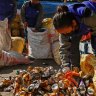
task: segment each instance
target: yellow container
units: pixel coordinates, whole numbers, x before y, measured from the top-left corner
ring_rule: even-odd
[[[25,40],[23,38],[19,37],[11,37],[12,39],[12,45],[11,50],[15,51],[19,53],[22,53],[24,48]]]
[[[48,29],[52,28],[53,26],[53,22],[52,18],[45,18],[44,20],[43,18],[42,24],[43,22],[43,27],[47,28]]]

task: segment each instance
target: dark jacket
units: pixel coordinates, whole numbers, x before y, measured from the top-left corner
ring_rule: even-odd
[[[41,27],[42,23],[43,15],[43,11],[42,7],[40,3],[36,4],[31,3],[31,1],[28,1],[24,3],[21,9],[21,16],[23,23],[26,22],[27,22],[29,27],[35,27],[37,29]]]
[[[13,19],[13,17],[15,17],[17,9],[17,5],[16,2],[17,4],[16,0],[0,0],[0,20],[4,20],[6,18],[10,19],[9,20],[9,21]]]
[[[92,2],[91,0],[82,2],[84,4],[89,8],[92,10],[92,15],[91,16],[87,18],[83,18],[83,22],[92,29],[91,43],[92,45],[93,50],[95,53],[96,56],[96,2]]]
[[[70,66],[70,64],[71,64],[76,67],[79,67],[80,65],[80,55],[79,48],[79,44],[81,37],[83,34],[87,34],[89,31],[88,26],[84,25],[86,24],[81,23],[81,18],[83,17],[84,11],[84,10],[86,6],[84,5],[80,7],[80,6],[74,9],[74,7],[75,3],[73,6],[73,4],[69,6],[68,7],[70,12],[74,14],[75,17],[77,22],[78,22],[78,27],[79,25],[78,29],[73,32],[69,35],[60,34],[60,39],[59,37],[60,43],[60,55],[63,66],[64,65]]]

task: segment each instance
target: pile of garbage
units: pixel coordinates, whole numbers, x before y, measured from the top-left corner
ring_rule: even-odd
[[[84,76],[82,77],[81,78],[80,73],[73,71],[71,71],[66,68],[64,68],[60,70],[55,70],[52,66],[44,67],[46,68],[40,67],[34,67],[30,66],[26,69],[28,70],[17,70],[16,72],[16,76],[14,77],[5,78],[0,84],[0,91],[11,92],[13,92],[14,96],[94,96],[95,92],[93,82],[91,77]]]

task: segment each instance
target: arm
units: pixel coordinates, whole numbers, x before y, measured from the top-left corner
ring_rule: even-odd
[[[26,22],[25,15],[25,9],[29,2],[27,2],[23,4],[21,10],[21,19],[23,23]]]
[[[35,28],[38,29],[41,27],[43,18],[43,9],[41,4],[40,3],[38,7],[39,11],[39,12],[36,24]]]
[[[71,42],[69,41],[69,37],[62,34],[61,33],[59,37],[60,45],[60,55],[61,61],[64,66],[70,66],[68,65],[70,62],[70,52]]]

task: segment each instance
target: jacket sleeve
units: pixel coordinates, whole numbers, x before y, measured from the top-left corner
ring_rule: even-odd
[[[23,23],[26,22],[25,15],[25,9],[28,4],[28,2],[26,2],[22,5],[21,12],[21,19]]]
[[[70,52],[71,42],[69,40],[69,36],[66,36],[62,34],[61,33],[59,37],[60,45],[60,49],[59,53],[60,51],[60,56],[62,64],[65,66],[69,66],[70,60]]]
[[[38,7],[39,11],[39,14],[37,18],[37,22],[36,23],[35,28],[38,29],[41,27],[43,18],[43,9],[41,4],[40,3]]]

